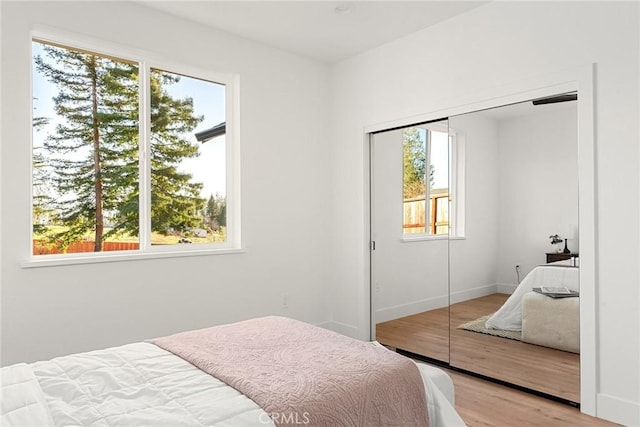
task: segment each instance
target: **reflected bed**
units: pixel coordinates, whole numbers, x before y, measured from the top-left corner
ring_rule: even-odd
[[[500,308],[485,322],[486,328],[510,331],[522,331],[522,341],[567,351],[579,353],[579,297],[555,299],[532,291],[534,288],[549,287],[565,287],[572,291],[579,292],[579,275],[578,260],[575,258],[571,260],[557,262],[536,267],[523,279],[514,292]]]

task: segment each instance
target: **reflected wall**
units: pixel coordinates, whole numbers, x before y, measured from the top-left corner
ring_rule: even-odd
[[[450,362],[452,366],[498,379],[575,402],[579,402],[579,355],[521,341],[521,331],[469,331],[484,326],[484,319],[500,309],[526,275],[536,267],[547,262],[547,252],[558,249],[552,247],[548,236],[558,234],[567,240],[568,247],[578,253],[577,227],[578,223],[577,110],[575,102],[538,106],[528,102],[451,117],[450,129],[466,139],[467,187],[467,223],[465,240],[450,241],[451,332],[450,341]],[[479,269],[471,267],[481,257],[485,266]]]
[[[469,323],[480,325],[503,305],[530,271],[547,261],[549,252],[558,250],[551,246],[548,236],[559,234],[572,252],[579,253],[578,226],[577,109],[575,102],[539,105],[523,103],[455,116],[446,121],[414,125],[371,134],[371,239],[376,248],[371,252],[372,284],[372,322],[375,326],[375,339],[393,348],[574,402],[579,402],[579,354],[522,342],[520,330],[503,333],[470,332]],[[446,124],[447,165],[436,162],[437,142],[433,137]],[[417,171],[424,176],[423,188],[416,192],[407,176]],[[448,175],[445,186],[433,173],[444,169]],[[446,209],[437,204],[444,196],[448,199]],[[540,367],[538,360],[548,361]]]
[[[420,124],[371,134],[371,207],[372,241],[375,245],[372,255],[372,314],[376,332],[375,339],[390,347],[446,362],[449,358],[448,278],[449,190],[449,144],[447,120]]]

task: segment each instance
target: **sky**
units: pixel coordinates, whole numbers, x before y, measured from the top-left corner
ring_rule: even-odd
[[[168,93],[177,98],[192,97],[196,116],[204,115],[204,119],[189,136],[190,141],[199,146],[200,156],[196,158],[183,160],[181,170],[188,171],[193,175],[194,181],[203,183],[202,197],[208,198],[212,194],[226,195],[225,181],[225,136],[218,137],[203,143],[196,142],[195,133],[208,129],[225,121],[225,89],[224,85],[183,76],[179,82],[166,88]]]
[[[449,154],[448,135],[446,132],[442,132],[431,130],[431,164],[434,168],[434,183],[432,188],[436,189],[447,188],[449,179],[448,173],[449,167]],[[418,132],[423,145],[426,138],[426,130],[418,126]]]
[[[205,116],[192,133],[185,135],[193,144],[199,146],[200,156],[196,158],[182,160],[179,171],[191,173],[194,181],[203,183],[202,197],[207,198],[212,194],[226,195],[225,150],[225,136],[221,136],[203,143],[197,142],[194,134],[225,121],[225,89],[224,85],[194,78],[181,76],[180,82],[167,87],[168,94],[178,98],[191,97],[193,101],[195,116]],[[61,119],[57,119],[52,98],[57,94],[57,88],[36,70],[33,66],[33,75],[34,117],[46,117],[51,119],[50,123],[43,129],[34,133],[33,147],[41,147],[47,134],[54,132],[57,124],[61,123]],[[33,52],[34,56],[43,52],[42,47],[39,43],[33,43]]]
[[[449,181],[448,172],[448,155],[449,157],[448,148],[449,150],[448,141],[448,134],[443,132],[432,131],[431,138],[432,142],[431,147],[431,164],[434,165],[434,183],[433,188],[448,188],[448,179]]]

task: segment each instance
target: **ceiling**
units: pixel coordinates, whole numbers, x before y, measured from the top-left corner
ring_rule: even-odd
[[[232,34],[327,63],[334,63],[433,25],[487,3],[487,1],[289,1],[189,1],[185,0],[165,1],[135,0],[146,6],[210,26]]]

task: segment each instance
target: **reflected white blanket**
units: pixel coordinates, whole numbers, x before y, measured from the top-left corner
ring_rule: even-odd
[[[572,290],[579,291],[579,269],[572,267],[546,265],[536,267],[523,279],[514,292],[497,312],[492,315],[485,323],[486,328],[514,331],[522,331],[522,311],[521,306],[522,298],[526,293],[531,292],[533,287],[550,286],[556,287],[565,286]]]

